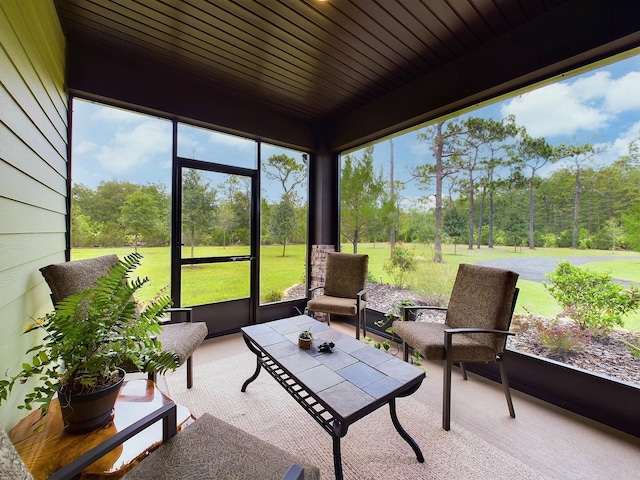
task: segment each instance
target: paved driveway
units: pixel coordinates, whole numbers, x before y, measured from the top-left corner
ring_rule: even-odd
[[[507,269],[519,273],[521,279],[539,282],[548,282],[544,274],[551,273],[556,267],[558,262],[562,260],[567,260],[574,265],[582,265],[593,262],[613,260],[618,261],[640,260],[640,256],[628,256],[624,257],[616,256],[595,256],[591,257],[581,256],[570,257],[537,257],[515,258],[506,258],[476,262],[479,265],[490,266]],[[628,286],[631,282],[621,280],[613,279],[615,282]]]

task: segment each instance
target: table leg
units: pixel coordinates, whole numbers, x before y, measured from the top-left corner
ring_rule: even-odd
[[[256,369],[253,375],[246,380],[243,384],[242,389],[241,387],[241,392],[245,392],[248,385],[257,378],[260,372],[262,364],[261,361],[262,353],[252,345],[250,341],[245,337],[244,339],[247,346],[256,356]]]
[[[334,468],[335,480],[343,480],[343,472],[341,458],[341,448],[340,439],[347,433],[347,428],[343,428],[343,424],[337,420],[334,420],[332,427],[333,446]]]
[[[397,417],[395,399],[394,397],[389,403],[390,411],[391,418],[394,426],[402,438],[411,446],[413,450],[416,455],[417,459],[420,463],[424,463],[424,457],[418,445],[415,441],[402,427]]]

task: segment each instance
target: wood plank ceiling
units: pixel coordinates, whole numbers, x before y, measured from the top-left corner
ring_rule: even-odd
[[[65,33],[72,43],[96,44],[132,58],[144,58],[165,67],[174,69],[233,95],[257,102],[302,120],[319,121],[335,118],[352,111],[426,75],[556,8],[567,0],[191,0],[55,0]]]

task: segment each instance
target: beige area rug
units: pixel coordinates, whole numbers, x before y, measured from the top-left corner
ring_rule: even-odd
[[[441,415],[429,407],[409,397],[397,399],[397,412],[401,424],[420,446],[425,458],[425,464],[418,463],[410,446],[398,435],[391,422],[388,406],[383,407],[352,425],[341,442],[344,477],[352,480],[373,479],[540,479],[547,478],[453,422],[450,432],[441,430]],[[183,370],[165,376],[170,396],[178,403],[187,406],[195,417],[207,412],[286,450],[320,467],[322,479],[334,479],[332,444],[331,436],[305,412],[268,373],[262,371],[257,379],[249,385],[245,393],[239,392],[243,383],[255,370],[255,355],[246,352],[216,362],[195,366],[194,388],[187,390]]]

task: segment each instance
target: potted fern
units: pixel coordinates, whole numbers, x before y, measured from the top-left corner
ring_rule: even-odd
[[[42,416],[47,414],[51,400],[58,393],[66,431],[86,431],[94,429],[108,422],[125,373],[120,366],[127,363],[132,364],[140,371],[163,373],[178,366],[174,354],[163,350],[155,337],[162,330],[158,320],[164,316],[171,303],[169,297],[159,297],[138,311],[134,295],[147,282],[148,278],[129,280],[131,272],[140,265],[142,256],[134,252],[112,267],[106,275],[99,278],[94,287],[66,298],[56,304],[54,310],[26,327],[25,333],[43,332],[42,342],[26,351],[33,357],[23,364],[21,371],[7,379],[0,380],[0,405],[8,396],[17,382],[23,383],[31,379],[40,381],[17,408],[29,410],[38,405]]]

